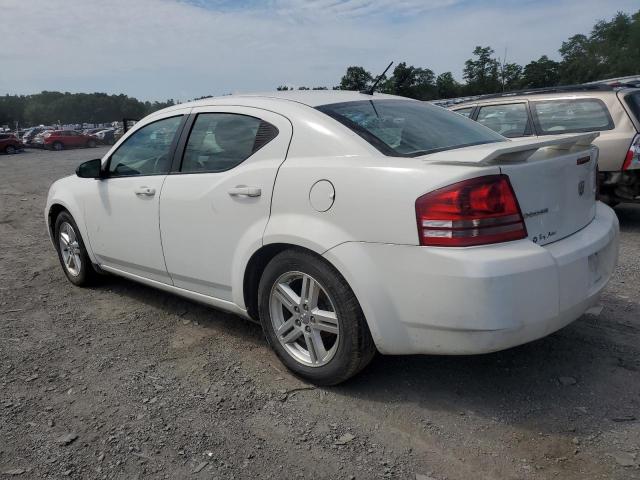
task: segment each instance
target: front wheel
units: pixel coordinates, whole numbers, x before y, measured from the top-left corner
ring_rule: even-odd
[[[87,144],[88,148],[95,148],[96,146],[96,141],[94,140],[89,140]]]
[[[12,145],[8,145],[5,149],[5,153],[8,154],[15,154],[16,152],[16,148]]]
[[[63,150],[64,149],[64,145],[60,142],[54,142],[52,146],[54,150],[59,151]]]
[[[54,228],[56,249],[57,249],[60,262],[64,272],[70,282],[78,286],[85,286],[89,285],[95,281],[97,274],[93,267],[75,221],[68,212],[63,211],[57,217]]]
[[[344,381],[356,374],[368,364],[375,354],[375,347],[364,316],[356,298],[346,281],[333,267],[320,258],[305,252],[289,250],[278,254],[267,266],[262,276],[258,290],[260,319],[266,338],[283,363],[296,374],[318,385],[334,385]]]

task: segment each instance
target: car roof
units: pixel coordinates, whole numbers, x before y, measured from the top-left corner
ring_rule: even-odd
[[[392,99],[414,101],[414,100],[403,97],[378,93],[377,92],[372,95],[355,91],[339,90],[291,90],[287,91],[282,91],[255,93],[248,93],[228,95],[212,97],[176,105],[178,107],[194,107],[219,104],[227,104],[231,103],[251,105],[252,101],[257,99],[279,101],[288,101],[303,104],[312,107],[323,105],[354,101],[358,101],[376,99]]]
[[[598,86],[594,88],[577,88],[565,87],[537,89],[533,89],[526,91],[519,91],[496,94],[484,95],[476,97],[471,97],[461,102],[449,106],[446,108],[455,109],[467,107],[478,104],[479,105],[489,103],[506,103],[519,100],[541,99],[580,98],[580,97],[599,98],[603,99],[617,96],[618,92],[624,94],[635,91],[640,91],[638,88],[610,88]]]

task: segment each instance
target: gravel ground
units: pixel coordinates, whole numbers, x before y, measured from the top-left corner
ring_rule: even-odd
[[[236,317],[122,279],[110,278],[94,289],[75,288],[64,277],[44,226],[43,211],[48,186],[57,178],[72,173],[79,162],[102,155],[105,149],[57,152],[32,151],[0,158],[0,385],[0,477],[35,478],[294,478],[369,479],[373,478],[428,479],[640,479],[640,207],[617,207],[622,229],[620,265],[602,298],[602,311],[589,314],[548,338],[500,353],[473,357],[377,357],[367,370],[343,386],[317,389],[289,375],[267,347],[259,327]]]

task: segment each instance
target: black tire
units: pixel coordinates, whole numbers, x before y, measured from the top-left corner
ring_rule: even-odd
[[[64,144],[60,142],[54,142],[52,146],[53,149],[57,151],[60,151],[64,149]]]
[[[8,154],[15,154],[16,152],[16,148],[12,145],[8,145],[5,149],[5,153]]]
[[[355,296],[346,281],[338,271],[320,257],[307,252],[295,250],[287,250],[275,256],[266,267],[260,280],[258,294],[260,320],[268,342],[285,366],[295,374],[317,385],[334,385],[342,382],[358,373],[371,361],[376,351],[365,317]],[[314,278],[330,298],[339,322],[339,334],[336,341],[337,347],[333,356],[326,364],[319,366],[308,366],[294,357],[279,341],[272,323],[270,301],[272,290],[279,279],[290,272],[299,272]]]
[[[96,141],[94,140],[89,140],[87,144],[87,147],[90,148],[95,148],[96,146]]]
[[[98,277],[98,273],[94,269],[76,223],[71,215],[67,211],[63,211],[57,216],[54,226],[54,242],[63,271],[70,282],[77,286],[85,287],[95,283]],[[80,259],[80,267],[77,274],[73,274],[65,263],[60,243],[61,228],[66,224],[70,225],[73,229],[75,233],[79,250],[78,254]]]

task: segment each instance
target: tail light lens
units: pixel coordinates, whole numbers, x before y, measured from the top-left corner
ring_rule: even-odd
[[[438,246],[461,247],[488,244],[522,239],[527,237],[526,229],[519,205],[508,177],[504,175],[490,175],[462,181],[426,194],[418,198],[415,205],[420,244],[424,246]]]
[[[640,135],[636,135],[632,143],[624,161],[622,171],[629,170],[640,169]]]

